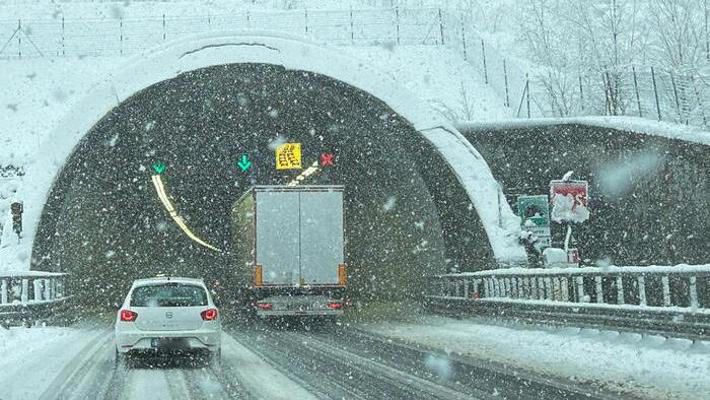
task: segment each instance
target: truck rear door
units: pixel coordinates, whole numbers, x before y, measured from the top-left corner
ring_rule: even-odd
[[[343,191],[305,191],[300,193],[300,276],[305,284],[338,284],[338,266],[344,261],[343,246],[344,248],[343,203]]]
[[[263,283],[267,285],[291,285],[299,283],[299,193],[284,191],[257,191],[256,196],[256,235],[257,263],[263,267]]]

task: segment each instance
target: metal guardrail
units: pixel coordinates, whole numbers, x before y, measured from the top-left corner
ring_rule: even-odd
[[[532,269],[514,268],[438,276],[429,297],[431,307],[434,311],[462,315],[482,314],[508,316],[538,322],[561,324],[576,323],[625,329],[640,329],[649,332],[707,340],[710,336],[710,266],[679,266],[675,267],[627,267]]]
[[[70,298],[65,285],[65,279],[68,274],[36,271],[24,271],[15,273],[0,273],[0,325],[30,324],[35,321],[51,317],[55,310],[66,307]]]

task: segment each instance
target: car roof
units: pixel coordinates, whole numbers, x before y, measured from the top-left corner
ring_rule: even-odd
[[[156,283],[176,282],[177,283],[187,283],[196,284],[204,286],[204,282],[203,279],[197,278],[178,277],[164,276],[155,277],[138,279],[134,280],[133,287],[140,286],[148,285]]]

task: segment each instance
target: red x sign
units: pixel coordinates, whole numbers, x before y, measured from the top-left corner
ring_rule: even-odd
[[[332,153],[322,153],[320,157],[321,165],[322,167],[331,166],[336,166],[334,165],[334,161],[335,155]]]

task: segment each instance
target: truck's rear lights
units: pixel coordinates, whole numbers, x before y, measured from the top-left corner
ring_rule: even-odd
[[[263,286],[263,269],[261,265],[257,265],[255,266],[254,275],[254,286],[259,287]]]
[[[136,312],[129,310],[121,310],[120,313],[120,320],[124,322],[132,322],[136,320],[138,315]]]
[[[209,309],[201,312],[201,316],[203,320],[208,321],[216,320],[218,315],[218,313],[217,309]]]
[[[328,309],[329,308],[335,310],[341,309],[343,307],[343,303],[339,302],[331,302],[327,304]]]
[[[346,264],[342,263],[344,264],[339,264],[338,269],[338,281],[339,285],[343,286],[346,285],[347,281],[347,277]]]
[[[257,303],[256,306],[261,310],[266,310],[264,311],[272,310],[273,306],[271,303]]]

